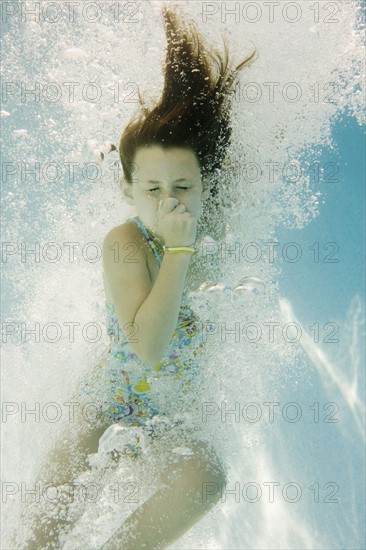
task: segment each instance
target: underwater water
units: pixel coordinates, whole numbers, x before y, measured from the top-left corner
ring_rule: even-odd
[[[201,292],[192,293],[192,306],[203,324],[206,341],[203,372],[197,391],[201,414],[194,409],[192,424],[215,447],[228,472],[228,482],[216,507],[170,548],[318,549],[365,548],[365,526],[364,229],[364,21],[363,2],[275,2],[197,2],[192,0],[173,3],[196,23],[208,42],[221,50],[221,34],[226,35],[236,63],[256,48],[260,56],[240,77],[233,103],[233,142],[219,178],[225,200],[226,238],[208,251],[219,259],[220,270]],[[138,2],[95,2],[70,8],[67,3],[37,2],[3,2],[2,121],[2,319],[3,323],[1,384],[2,400],[2,548],[7,548],[19,514],[24,491],[33,489],[38,465],[70,419],[70,402],[79,381],[89,373],[108,345],[105,323],[101,246],[106,232],[135,212],[123,202],[117,183],[121,175],[117,152],[108,153],[109,143],[117,143],[124,126],[136,108],[138,87],[152,101],[160,96],[165,43],[159,0]],[[157,464],[153,458],[145,465],[126,463],[104,475],[104,494],[74,507],[79,521],[64,548],[97,548],[111,535],[121,518],[136,507],[107,488],[136,482],[143,499],[153,491]],[[36,3],[40,12],[21,18]],[[91,483],[93,472],[83,477]]]

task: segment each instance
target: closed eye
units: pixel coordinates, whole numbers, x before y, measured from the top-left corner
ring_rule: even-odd
[[[159,190],[159,188],[154,188],[152,189],[147,190],[150,192]],[[186,187],[177,187],[177,189],[181,189],[186,190],[190,188]]]

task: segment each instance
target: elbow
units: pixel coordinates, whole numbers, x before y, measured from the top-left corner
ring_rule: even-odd
[[[154,337],[151,333],[145,338],[146,331],[141,329],[138,340],[133,346],[133,350],[139,358],[142,361],[149,364],[155,364],[160,362],[163,358],[166,350],[166,345],[163,350],[162,347],[161,342],[158,342],[156,337]],[[134,322],[137,323],[135,317]]]
[[[156,364],[163,360],[164,354],[162,353],[156,353],[156,350],[153,350],[149,355],[147,359],[147,362],[149,363]]]
[[[158,350],[156,345],[151,348],[144,347],[140,345],[136,345],[132,347],[134,352],[142,362],[151,364],[155,364],[161,361],[163,357],[163,353],[159,350]]]
[[[156,364],[160,362],[163,358],[164,354],[161,350],[157,350],[156,346],[151,349],[145,354],[145,361],[148,363],[152,364]]]
[[[150,334],[150,338],[145,338],[145,328],[141,326],[138,320],[136,320],[137,314],[132,321],[125,324],[123,328],[132,326],[134,330],[128,337],[126,333],[125,335],[126,341],[134,354],[144,363],[155,364],[161,361],[164,355],[165,349],[161,349],[161,344],[160,347],[155,339],[153,342],[154,336]],[[123,326],[122,320],[118,319],[120,326]]]

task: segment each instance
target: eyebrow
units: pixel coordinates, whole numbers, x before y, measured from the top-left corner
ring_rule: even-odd
[[[179,178],[181,179],[177,179],[172,183],[176,183],[188,181],[191,181],[186,179],[188,178]],[[157,184],[161,183],[160,181],[156,180],[148,180],[148,183],[151,184]]]

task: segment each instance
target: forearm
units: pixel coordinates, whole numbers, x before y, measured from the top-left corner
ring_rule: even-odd
[[[191,256],[184,253],[166,253],[163,258],[156,281],[148,296],[135,315],[134,323],[138,330],[136,334],[138,341],[134,345],[137,355],[147,362],[159,362],[170,342],[176,327],[187,271]]]

